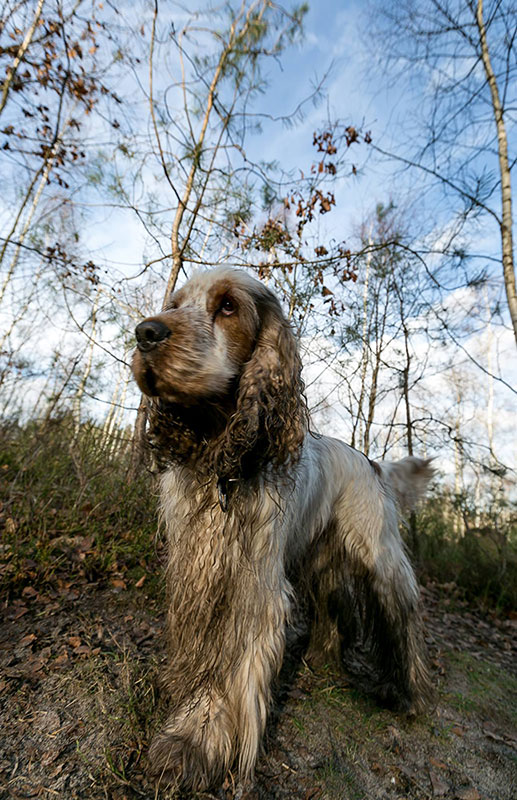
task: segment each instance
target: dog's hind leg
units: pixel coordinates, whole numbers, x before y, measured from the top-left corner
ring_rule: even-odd
[[[336,503],[334,516],[329,526],[312,545],[307,564],[314,621],[309,652],[311,657],[346,661],[349,648],[354,647],[362,654],[367,653],[376,676],[374,690],[382,703],[415,713],[424,708],[431,694],[422,629],[418,585],[399,533],[397,508],[390,493],[385,491],[377,475],[368,475],[347,485]]]

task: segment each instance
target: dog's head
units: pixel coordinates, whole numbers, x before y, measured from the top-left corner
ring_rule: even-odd
[[[162,312],[141,322],[136,328],[137,346],[133,361],[133,371],[140,389],[153,400],[155,426],[168,431],[171,460],[181,460],[183,451],[199,456],[199,448],[185,448],[186,442],[177,440],[182,436],[214,448],[214,467],[220,477],[233,477],[247,471],[257,472],[266,462],[281,466],[296,457],[306,430],[306,407],[302,396],[301,365],[295,338],[276,297],[268,288],[245,272],[226,268],[220,268],[197,276],[173,294]]]

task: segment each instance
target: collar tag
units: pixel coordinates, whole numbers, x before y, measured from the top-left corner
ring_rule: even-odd
[[[219,502],[221,508],[223,512],[227,512],[228,506],[228,497],[227,492],[228,488],[226,479],[220,478],[217,483],[218,494]]]

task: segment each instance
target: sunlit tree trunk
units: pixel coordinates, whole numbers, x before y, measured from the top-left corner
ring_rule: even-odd
[[[458,536],[463,537],[465,530],[463,517],[460,505],[464,487],[463,466],[463,456],[461,442],[461,406],[463,398],[460,387],[460,379],[457,375],[456,384],[456,416],[454,424],[454,464],[455,468],[454,483],[455,500],[456,506],[454,513],[454,531]]]
[[[87,349],[87,359],[78,385],[74,397],[72,407],[73,433],[70,445],[71,449],[75,447],[79,435],[81,420],[81,412],[82,402],[87,382],[91,373],[96,334],[97,310],[100,297],[100,291],[98,290],[95,297],[91,315],[91,319],[90,340]]]
[[[1,115],[7,102],[9,92],[15,77],[18,68],[33,38],[37,26],[40,19],[44,0],[39,0],[34,15],[33,20],[18,50],[11,66],[7,69],[7,73],[3,83],[0,101],[0,115]]]
[[[362,448],[365,455],[369,455],[371,440],[371,434],[374,421],[377,399],[379,378],[384,347],[384,338],[387,319],[390,294],[389,286],[386,290],[383,308],[379,310],[379,294],[375,298],[375,311],[373,333],[375,343],[374,348],[372,370],[368,398],[368,404]]]
[[[492,107],[497,133],[502,209],[502,216],[500,225],[504,282],[509,311],[514,333],[515,340],[517,345],[517,296],[514,263],[512,228],[513,224],[512,205],[511,176],[508,155],[508,146],[506,129],[497,81],[492,66],[483,17],[483,0],[477,0],[476,20],[479,33],[481,56],[486,77],[491,92]]]
[[[365,266],[365,277],[363,291],[363,309],[362,332],[362,350],[360,366],[360,388],[359,397],[357,403],[357,414],[353,422],[351,442],[351,446],[355,448],[356,438],[356,430],[358,430],[358,441],[362,440],[362,430],[364,413],[363,408],[366,391],[366,381],[369,358],[369,336],[368,313],[368,294],[370,269],[372,257],[371,249],[368,250]],[[372,225],[369,232],[368,244],[370,248],[372,243]]]

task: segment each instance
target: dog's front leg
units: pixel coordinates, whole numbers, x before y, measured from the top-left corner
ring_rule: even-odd
[[[230,607],[219,610],[222,615],[212,629],[207,625],[205,641],[199,641],[194,632],[190,641],[184,631],[176,638],[184,649],[174,651],[174,636],[168,680],[174,707],[165,725],[152,743],[150,756],[153,772],[163,782],[198,791],[220,785],[231,766],[236,763],[239,780],[248,780],[252,775],[263,735],[270,703],[272,683],[281,665],[284,649],[286,620],[289,608],[289,586],[278,563],[268,565],[268,558],[263,557],[259,562],[243,564],[236,579],[239,585],[232,587]],[[172,626],[182,625],[180,620],[172,620]],[[192,688],[186,697],[185,683]],[[199,614],[206,613],[200,606]]]

